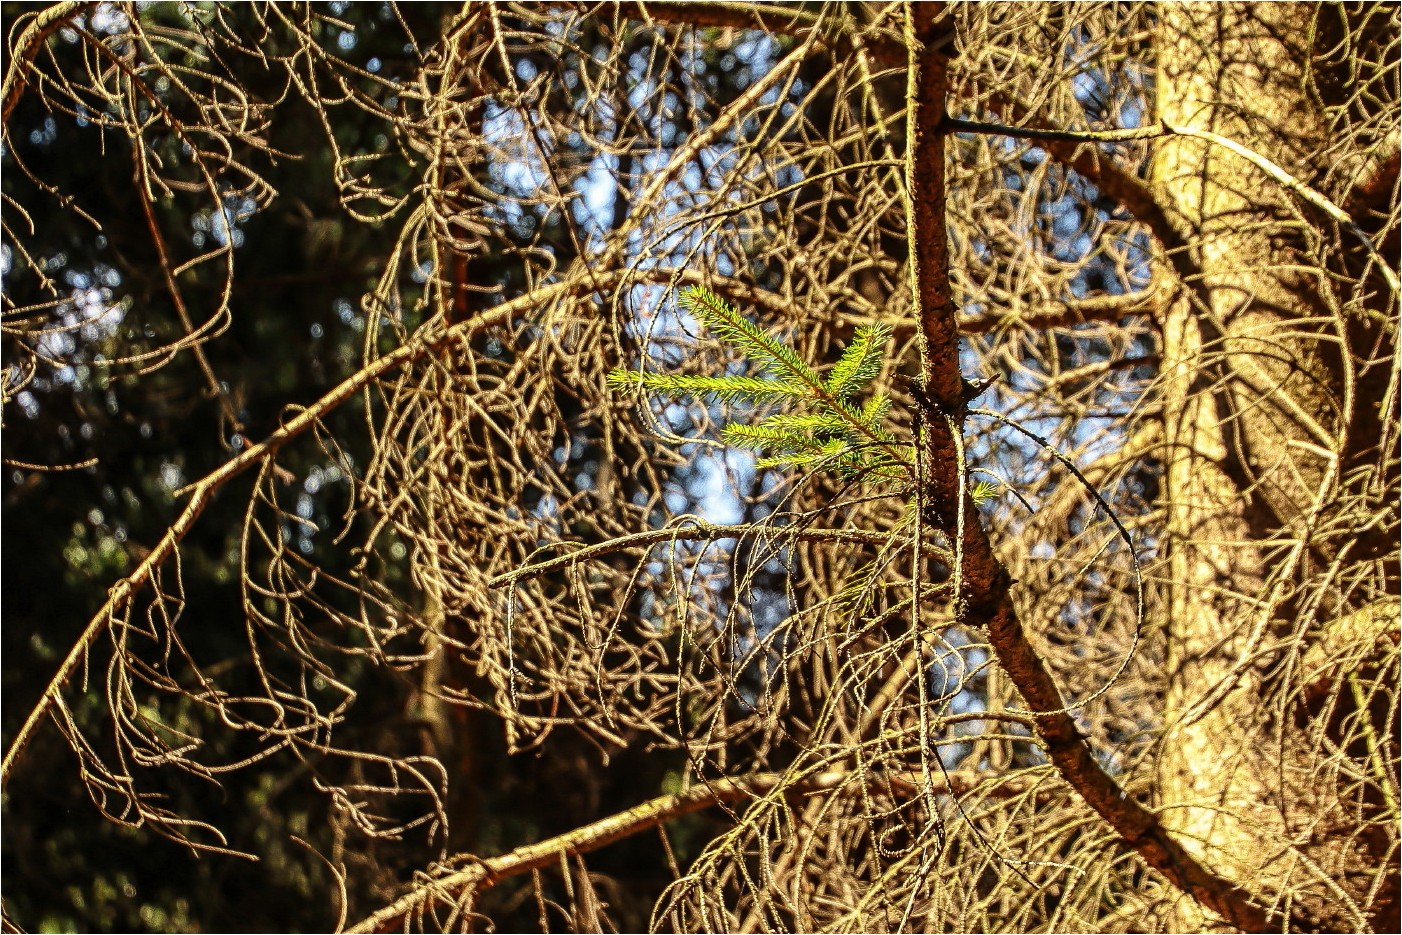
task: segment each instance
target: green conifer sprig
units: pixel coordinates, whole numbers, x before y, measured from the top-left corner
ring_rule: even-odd
[[[822,379],[791,348],[771,337],[713,292],[702,286],[683,287],[678,296],[678,306],[701,320],[717,338],[738,348],[750,359],[763,364],[767,372],[781,381],[795,385],[811,387],[820,383]]]
[[[746,401],[780,401],[807,397],[806,389],[777,380],[735,375],[719,377],[691,375],[678,375],[620,370],[609,373],[607,380],[610,386],[617,388],[638,387],[667,395],[679,396],[684,395],[713,398],[727,402]]]
[[[970,486],[969,491],[971,497],[975,503],[981,505],[995,499],[1002,491],[1003,485],[997,482],[985,480],[977,480]]]
[[[826,385],[829,392],[838,399],[845,401],[863,389],[880,374],[885,345],[891,334],[890,326],[883,323],[870,326],[859,326],[856,330],[852,344],[847,347],[830,373]]]
[[[860,327],[825,379],[788,346],[770,336],[723,299],[704,287],[694,286],[681,290],[677,304],[700,320],[717,337],[740,350],[750,360],[762,366],[767,376],[695,376],[616,370],[607,376],[610,387],[635,388],[664,395],[704,397],[729,402],[786,403],[789,410],[769,416],[757,424],[731,423],[722,429],[722,439],[732,445],[766,454],[755,462],[758,467],[824,464],[852,477],[865,474],[894,479],[903,475],[908,464],[907,447],[896,442],[882,425],[892,403],[889,397],[877,391],[862,405],[856,399],[880,373],[891,328],[883,324]]]

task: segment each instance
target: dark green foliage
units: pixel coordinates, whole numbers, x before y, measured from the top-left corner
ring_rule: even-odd
[[[109,587],[135,567],[182,506],[171,487],[197,479],[278,426],[287,405],[311,402],[358,366],[367,325],[360,298],[373,287],[393,246],[394,228],[357,223],[344,211],[333,175],[327,129],[304,99],[285,90],[275,71],[253,57],[220,47],[202,66],[271,103],[268,141],[279,156],[240,146],[231,156],[255,169],[279,195],[240,222],[229,328],[201,346],[242,428],[240,439],[188,350],[153,372],[138,375],[102,362],[167,342],[182,333],[133,181],[132,143],[121,134],[46,108],[39,94],[25,92],[10,119],[3,161],[7,221],[16,222],[21,208],[35,220],[36,236],[26,242],[64,297],[87,284],[109,288],[125,314],[109,336],[75,335],[74,373],[40,367],[23,402],[5,407],[5,456],[38,465],[97,460],[89,469],[56,473],[6,468],[4,473],[3,706],[6,744]],[[52,725],[43,726],[26,752],[4,799],[4,893],[6,913],[31,931],[325,930],[335,913],[323,896],[334,883],[324,863],[290,839],[295,834],[326,854],[334,843],[327,803],[306,780],[335,764],[274,757],[266,770],[222,775],[219,784],[158,779],[154,768],[136,772],[173,812],[200,816],[241,815],[228,846],[255,853],[259,863],[218,856],[202,858],[146,829],[125,829],[104,819],[84,789],[74,757]],[[180,583],[190,611],[178,628],[188,650],[204,663],[224,661],[223,684],[235,690],[249,650],[237,581],[237,559],[249,485],[236,483],[211,502],[187,540]],[[419,66],[402,27],[431,42],[445,7],[434,3],[405,6],[403,27],[386,4],[363,2],[336,12],[347,30],[325,22],[313,27],[321,42],[358,66],[379,58],[381,75],[408,77]],[[346,480],[325,473],[329,458],[316,445],[289,448],[280,461],[289,476],[275,487],[290,510],[304,497],[311,528],[288,530],[321,567],[344,571],[348,556],[331,545],[348,501]],[[398,726],[408,685],[394,674],[349,665],[338,674],[359,690],[365,722],[381,746],[415,734]],[[151,205],[174,262],[181,263],[210,246],[208,198],[183,190],[158,195]],[[193,704],[162,707],[160,719],[204,739],[203,760],[233,763],[256,748]],[[67,695],[75,722],[85,730],[102,723],[107,659],[94,651],[86,687],[74,684]],[[223,7],[224,22],[271,56],[295,51],[286,35],[262,28],[252,3]],[[178,279],[198,325],[224,286],[221,264],[204,264]],[[4,281],[7,310],[53,301],[36,275],[12,252]],[[344,154],[375,153],[385,126],[358,113],[329,127]],[[189,171],[179,142],[153,123],[148,141],[171,174]],[[364,423],[356,400],[329,418],[327,429],[353,441],[344,454],[360,464],[368,456],[344,427]],[[49,39],[45,55],[79,75],[84,49],[61,31]],[[177,4],[139,7],[140,16],[189,27]],[[6,27],[34,5],[5,3]],[[68,209],[65,198],[101,223],[100,231]],[[29,180],[22,164],[63,197],[56,198]],[[407,848],[398,855],[406,871],[423,857]],[[355,33],[351,50],[336,44],[345,31]]]

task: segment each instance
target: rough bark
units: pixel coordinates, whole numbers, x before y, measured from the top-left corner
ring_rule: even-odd
[[[1157,791],[1164,820],[1190,852],[1267,903],[1288,892],[1328,926],[1367,925],[1351,902],[1362,895],[1370,857],[1343,835],[1331,835],[1329,790],[1317,787],[1298,742],[1270,731],[1271,643],[1306,630],[1279,563],[1292,562],[1303,572],[1329,555],[1288,545],[1305,539],[1320,510],[1319,493],[1336,482],[1351,417],[1333,353],[1328,288],[1307,248],[1306,218],[1288,191],[1230,150],[1181,135],[1158,144],[1151,184],[1179,230],[1190,230],[1198,283],[1183,283],[1164,325],[1169,550],[1167,695]],[[1166,124],[1219,133],[1272,160],[1306,184],[1323,174],[1312,155],[1324,151],[1325,119],[1306,92],[1314,7],[1302,4],[1166,4],[1161,11],[1157,116]],[[1204,929],[1213,923],[1185,904],[1177,922],[1185,930]]]

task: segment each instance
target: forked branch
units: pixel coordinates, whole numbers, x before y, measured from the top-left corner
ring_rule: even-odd
[[[72,20],[98,4],[92,2],[60,2],[44,9],[35,14],[8,50],[8,64],[5,70],[0,96],[3,100],[3,123],[7,125],[12,112],[22,95],[27,82],[24,74],[40,51],[48,37]]]

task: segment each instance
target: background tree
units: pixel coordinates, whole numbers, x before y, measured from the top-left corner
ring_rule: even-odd
[[[5,87],[6,923],[51,927],[249,928],[674,930],[1386,930],[1397,913],[1397,13],[1387,5],[658,4],[175,6],[75,3],[12,11]],[[749,317],[702,314],[671,297],[698,285]]]

